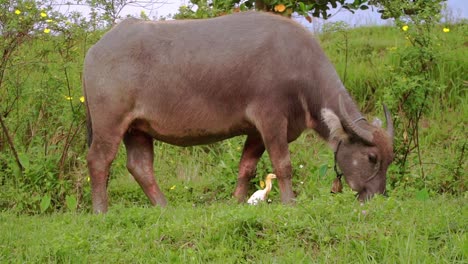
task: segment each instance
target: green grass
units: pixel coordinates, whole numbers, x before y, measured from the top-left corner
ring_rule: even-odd
[[[345,33],[339,32],[324,33],[318,37],[323,48],[333,63],[348,89],[365,112],[374,111],[375,103],[380,99],[383,90],[392,88],[393,82],[390,72],[393,67],[398,67],[401,59],[398,55],[398,51],[410,45],[399,28],[390,27],[368,26],[349,30]],[[461,104],[466,103],[466,73],[468,69],[468,65],[465,58],[468,57],[468,52],[466,38],[468,34],[468,26],[465,22],[460,24],[450,25],[451,33],[443,33],[442,26],[433,29],[436,60],[436,66],[432,75],[435,81],[441,84],[443,88],[433,99],[437,101],[441,99],[446,103],[443,107],[457,107]],[[346,64],[346,52],[349,56]],[[345,68],[347,73],[344,80]],[[346,47],[346,38],[348,43]]]
[[[229,200],[201,206],[185,203],[163,209],[137,206],[126,207],[115,204],[107,215],[75,214],[70,213],[32,216],[18,216],[7,213],[0,213],[0,262],[21,263],[27,262],[118,263],[185,263],[189,262],[204,263],[210,262],[221,263],[308,263],[312,262],[323,263],[466,263],[468,252],[467,228],[468,210],[465,199],[440,196],[425,200],[409,199],[394,197],[388,199],[378,198],[362,206],[348,193],[336,196],[324,191],[313,200],[299,200],[295,207],[281,206],[276,199],[273,203],[255,207],[237,204]]]

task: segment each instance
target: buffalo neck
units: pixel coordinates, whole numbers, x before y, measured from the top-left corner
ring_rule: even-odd
[[[330,135],[330,132],[326,124],[322,121],[321,111],[323,108],[327,108],[331,110],[342,120],[344,119],[343,115],[340,110],[339,103],[339,97],[343,101],[344,109],[351,118],[353,120],[357,120],[363,116],[340,80],[336,75],[336,79],[333,85],[325,85],[321,87],[323,88],[318,90],[321,92],[317,94],[319,98],[320,103],[316,103],[314,108],[317,124],[314,129],[323,139],[328,139]]]
[[[267,178],[265,184],[266,188],[265,186],[265,190],[268,194],[271,190],[272,188],[272,180],[271,178]]]

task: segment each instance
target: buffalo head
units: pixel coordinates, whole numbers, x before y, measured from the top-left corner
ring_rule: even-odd
[[[384,109],[387,125],[387,130],[381,129],[381,122],[377,119],[371,125],[363,118],[351,119],[347,112],[343,102],[340,97],[339,102],[339,118],[332,110],[326,109],[322,109],[322,116],[330,131],[330,136],[329,141],[334,149],[336,162],[341,170],[348,184],[357,194],[360,201],[364,201],[371,198],[374,194],[385,194],[386,188],[386,175],[387,169],[393,159],[393,125],[390,114],[384,104]]]

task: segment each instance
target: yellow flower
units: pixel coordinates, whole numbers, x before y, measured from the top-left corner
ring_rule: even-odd
[[[170,187],[170,190],[174,190],[176,187],[176,185],[172,185],[174,186]]]
[[[451,32],[450,31],[450,29],[449,28],[445,28],[444,26],[443,31],[445,33]]]
[[[73,98],[69,96],[65,96],[65,99],[69,101],[73,99]]]
[[[85,97],[83,96],[82,95],[79,99],[81,103],[84,103],[85,101]]]
[[[21,13],[21,11],[17,9],[16,8],[15,13],[16,15],[20,15]]]
[[[50,34],[50,29],[49,28],[45,28],[44,31],[44,33],[48,34],[49,32]]]
[[[284,12],[286,8],[284,4],[279,4],[275,6],[274,9],[276,12]]]
[[[42,18],[43,16],[43,18],[47,17],[47,14],[45,12],[41,12],[40,14]]]
[[[52,19],[48,19],[44,21],[48,23],[53,22],[53,20]]]
[[[408,25],[404,25],[402,28],[403,31],[407,31],[409,28],[409,26]]]
[[[88,175],[87,179],[88,183],[90,181],[90,177]]]

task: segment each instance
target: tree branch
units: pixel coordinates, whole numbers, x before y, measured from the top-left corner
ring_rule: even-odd
[[[13,153],[13,155],[17,164],[19,169],[20,169],[21,174],[23,173],[24,169],[19,159],[17,151],[12,140],[8,130],[3,120],[3,118],[0,114],[0,123],[5,135],[7,139],[7,141]]]

